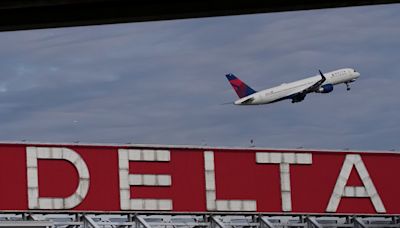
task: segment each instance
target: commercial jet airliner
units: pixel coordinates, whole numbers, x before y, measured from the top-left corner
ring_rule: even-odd
[[[320,70],[319,75],[288,83],[284,83],[275,87],[263,90],[257,92],[243,82],[231,73],[226,75],[227,78],[239,97],[240,98],[233,103],[239,105],[256,105],[267,104],[277,102],[282,100],[289,99],[294,103],[303,101],[307,94],[312,92],[319,93],[331,93],[335,85],[343,83],[347,86],[347,90],[350,90],[349,83],[354,82],[361,74],[352,68],[345,68],[323,74]]]

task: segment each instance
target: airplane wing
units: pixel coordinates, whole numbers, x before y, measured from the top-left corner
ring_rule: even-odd
[[[320,70],[319,71],[319,72],[322,78],[317,82],[309,87],[303,90],[302,93],[306,93],[306,94],[311,92],[315,92],[326,80],[326,78]]]
[[[326,80],[326,78],[320,70],[319,69],[320,76],[321,74],[321,79],[312,85],[306,88],[302,88],[300,92],[295,93],[290,96],[292,99],[292,103],[299,102],[303,100],[305,100],[304,99],[308,93],[314,92],[319,89],[319,88]]]

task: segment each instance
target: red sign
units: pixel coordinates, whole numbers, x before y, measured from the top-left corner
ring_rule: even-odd
[[[400,214],[400,185],[397,179],[400,172],[400,155],[393,152],[366,152],[332,151],[252,149],[183,147],[175,146],[134,146],[27,144],[4,144],[0,145],[0,210],[64,210],[87,211],[123,211],[127,210],[146,211],[200,212],[213,211],[297,212],[314,213],[375,213]]]

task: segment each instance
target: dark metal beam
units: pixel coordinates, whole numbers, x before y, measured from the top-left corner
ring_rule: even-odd
[[[399,0],[333,0],[331,1],[323,0],[238,0],[234,1],[230,0],[2,0],[0,3],[0,31],[46,28],[89,25],[118,23],[163,20],[204,17],[247,14],[286,11],[314,9],[380,4],[399,3]]]

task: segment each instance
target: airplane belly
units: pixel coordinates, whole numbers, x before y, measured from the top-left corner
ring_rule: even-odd
[[[263,104],[266,104],[275,102],[279,100],[283,100],[281,99],[284,98],[290,95],[288,95],[288,94],[284,92],[285,93],[281,92],[275,92],[277,93],[273,93],[265,94],[262,99],[261,98]]]

